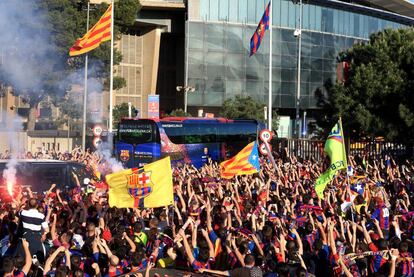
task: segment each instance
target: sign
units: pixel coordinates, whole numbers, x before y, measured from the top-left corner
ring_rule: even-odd
[[[268,153],[267,148],[270,150],[271,153],[272,149],[272,146],[268,144],[266,143],[261,143],[263,144],[260,144],[259,148],[259,152],[263,155],[268,155]],[[267,144],[267,146],[266,148],[266,144]]]
[[[99,137],[95,137],[93,140],[93,144],[95,148],[98,148],[102,143],[102,139]]]
[[[93,128],[93,132],[94,136],[98,137],[101,136],[102,132],[103,132],[103,128],[101,126],[97,125],[96,124]]]
[[[261,131],[259,136],[262,141],[266,143],[267,143],[271,140],[273,136],[271,131],[269,130],[263,130]]]
[[[159,117],[159,95],[148,95],[148,116],[146,117],[153,119],[158,119]]]
[[[214,113],[205,113],[205,117],[208,118],[214,118]]]

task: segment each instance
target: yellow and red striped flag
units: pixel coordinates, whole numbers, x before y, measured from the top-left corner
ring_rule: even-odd
[[[96,48],[103,42],[111,40],[111,24],[112,4],[110,4],[107,10],[93,27],[81,38],[77,39],[73,46],[70,48],[69,55],[72,56],[80,55],[88,52]]]
[[[222,178],[229,179],[236,175],[249,175],[255,173],[257,173],[260,169],[258,150],[257,144],[256,142],[252,142],[241,150],[237,155],[230,159],[225,161],[220,164],[220,174]]]

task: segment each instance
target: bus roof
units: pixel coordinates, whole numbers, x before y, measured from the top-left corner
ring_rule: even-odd
[[[122,118],[122,120],[138,120],[142,119],[147,120],[152,120],[155,122],[207,122],[225,123],[242,122],[257,122],[256,120],[252,119],[235,119],[217,118],[213,118],[193,117],[165,117],[161,119],[142,118],[138,119],[132,118]]]

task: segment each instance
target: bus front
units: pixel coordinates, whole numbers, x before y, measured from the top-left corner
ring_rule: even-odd
[[[117,139],[115,145],[115,154],[119,161],[121,161],[124,166],[128,168],[139,167],[152,162],[160,158],[160,137],[158,127],[154,120],[146,119],[122,119],[118,126]]]

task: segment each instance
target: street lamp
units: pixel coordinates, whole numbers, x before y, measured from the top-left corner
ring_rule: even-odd
[[[184,112],[187,112],[187,93],[190,92],[194,92],[195,90],[195,88],[190,86],[177,86],[176,89],[177,92],[184,92]]]
[[[301,86],[301,57],[302,35],[302,25],[303,7],[302,0],[294,0],[295,4],[299,3],[299,28],[294,31],[294,36],[298,38],[298,51],[297,72],[297,84],[296,105],[296,110],[295,131],[298,139],[299,138],[301,137],[300,126],[300,108]]]

